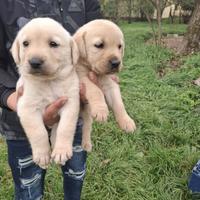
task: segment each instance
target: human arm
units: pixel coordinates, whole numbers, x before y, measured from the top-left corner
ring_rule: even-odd
[[[15,109],[15,94],[16,96],[15,89],[16,79],[9,74],[11,73],[8,73],[8,69],[7,68],[9,64],[8,62],[9,58],[9,56],[8,52],[6,48],[6,37],[3,24],[0,17],[0,107],[5,108]]]

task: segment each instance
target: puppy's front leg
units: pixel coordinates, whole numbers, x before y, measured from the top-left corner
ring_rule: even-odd
[[[106,121],[108,116],[109,112],[107,105],[105,101],[104,95],[99,87],[94,84],[94,83],[90,81],[88,77],[84,77],[81,81],[85,84],[86,90],[86,99],[87,99],[91,109],[91,114],[93,118],[97,121],[102,122],[102,121]]]
[[[43,122],[42,113],[39,111],[34,111],[26,107],[22,107],[18,106],[18,114],[20,118],[20,121],[24,129],[29,141],[31,145],[33,157],[33,161],[37,164],[42,168],[47,168],[50,160],[50,146],[47,132]]]
[[[82,108],[83,110],[81,111],[81,115],[83,119],[84,124],[83,122],[82,135],[82,148],[88,152],[90,152],[92,149],[91,137],[92,125],[93,120],[91,116],[91,112],[90,109],[89,104],[85,104],[83,108]]]
[[[64,165],[66,161],[72,157],[72,148],[75,131],[78,118],[79,110],[79,97],[78,97],[71,99],[69,97],[67,104],[61,109],[60,116],[60,120],[58,124],[57,131],[55,138],[55,142],[52,154],[51,156],[55,163],[59,164]]]
[[[108,76],[105,77],[105,78],[101,80],[102,82],[103,90],[106,97],[107,102],[113,111],[115,117],[121,129],[127,132],[133,132],[136,128],[135,122],[133,121],[127,113],[124,106],[121,95],[119,85]]]

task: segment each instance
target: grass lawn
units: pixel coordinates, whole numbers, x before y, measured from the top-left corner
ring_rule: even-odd
[[[171,69],[168,64],[168,60],[174,56],[171,51],[163,48],[145,44],[145,40],[151,37],[151,31],[147,23],[134,23],[130,25],[124,23],[121,26],[125,34],[126,44],[126,52],[124,62],[124,69],[120,75],[120,84],[124,100],[128,113],[135,119],[137,126],[137,131],[133,134],[127,134],[119,130],[111,113],[109,120],[106,124],[94,124],[92,136],[93,144],[93,152],[88,155],[87,173],[82,195],[82,200],[190,200],[191,198],[187,188],[187,183],[190,172],[193,166],[200,157],[200,88],[192,84],[191,81],[200,76],[200,55],[194,55],[182,58],[180,68],[175,69]],[[6,151],[5,143],[1,140],[0,145],[0,200],[11,200],[13,197],[13,190],[10,171],[7,164]],[[62,181],[60,169],[53,165],[48,171],[46,179],[45,199],[50,200],[62,200]],[[165,33],[183,33],[186,27],[183,25],[172,25],[166,24],[162,26]],[[160,77],[158,73],[159,69],[164,69],[166,72],[166,76]]]

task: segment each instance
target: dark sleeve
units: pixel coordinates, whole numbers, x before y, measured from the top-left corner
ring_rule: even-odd
[[[15,91],[15,89],[13,86],[14,84],[12,83],[16,81],[11,77],[7,71],[8,61],[8,54],[6,48],[5,41],[6,41],[3,24],[0,17],[0,107],[4,107],[8,108],[7,103],[7,99],[9,95]]]
[[[85,0],[86,17],[86,22],[87,22],[91,21],[95,19],[99,19],[102,18],[100,6],[100,4],[98,0]]]

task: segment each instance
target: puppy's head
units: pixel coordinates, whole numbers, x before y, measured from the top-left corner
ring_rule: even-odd
[[[91,69],[93,71],[98,74],[105,74],[114,73],[120,71],[122,64],[122,60],[124,52],[124,39],[123,34],[119,27],[112,22],[107,20],[95,20],[88,23],[81,28],[75,33],[74,38],[78,46],[80,54],[81,59],[87,62]]]
[[[65,29],[57,22],[49,18],[35,18],[26,24],[19,32],[11,48],[11,52],[16,63],[19,69],[20,74],[28,74],[40,76],[54,76],[58,72],[64,69],[70,72],[73,66],[78,60],[78,50],[76,45],[73,39]]]

